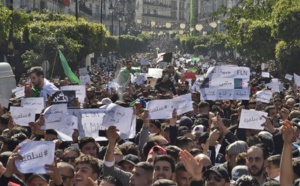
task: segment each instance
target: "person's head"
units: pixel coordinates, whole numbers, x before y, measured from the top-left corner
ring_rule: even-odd
[[[171,156],[176,163],[180,161],[179,158],[179,153],[181,150],[180,148],[174,145],[171,145],[167,146],[165,150],[166,150],[167,154],[167,155]]]
[[[154,164],[153,181],[155,181],[161,179],[165,179],[174,180],[175,174],[175,165],[174,161],[170,156],[166,155],[158,155],[154,160]]]
[[[125,155],[132,154],[136,156],[139,156],[139,152],[138,148],[135,144],[131,143],[123,143],[122,145],[118,145],[120,146],[118,147],[124,156]]]
[[[161,132],[161,122],[158,120],[150,120],[149,132],[152,133],[156,133],[160,134]]]
[[[58,133],[53,129],[48,129],[44,132],[45,140],[46,141],[52,141],[58,138]]]
[[[227,171],[224,167],[220,166],[214,166],[207,170],[203,173],[203,177],[205,181],[205,185],[208,186],[229,186],[230,184],[229,176]]]
[[[257,145],[251,146],[247,151],[247,160],[246,162],[248,169],[250,173],[253,177],[257,177],[261,176],[264,172],[265,168],[267,164],[268,152],[261,144],[259,144]]]
[[[127,69],[131,69],[133,64],[132,61],[126,61],[126,65]]]
[[[237,165],[239,166],[235,166],[232,170],[231,172],[231,176],[232,180],[236,181],[237,179],[244,175],[248,175],[250,174],[247,166],[245,165]]]
[[[157,135],[152,137],[147,141],[151,142],[151,141],[156,143],[157,144],[162,147],[165,147],[169,145],[169,142],[161,135]]]
[[[192,175],[189,173],[187,171],[185,167],[182,162],[180,162],[176,164],[175,169],[175,175],[176,181],[178,186],[190,186],[191,181],[192,179]]]
[[[165,149],[160,146],[156,145],[152,147],[149,152],[147,156],[146,162],[147,161],[149,163],[153,164],[155,158],[159,155],[167,155],[167,153]]]
[[[193,158],[195,158],[195,160],[199,162],[201,159],[203,167],[203,173],[206,169],[207,170],[212,167],[212,163],[210,159],[210,157],[205,154],[199,154]]]
[[[242,176],[238,179],[236,181],[234,185],[235,186],[258,186],[260,185],[257,180],[253,177],[249,175],[244,175]]]
[[[209,114],[210,106],[209,108],[209,103],[205,101],[201,101],[198,106],[199,108],[199,113],[202,114],[208,115]]]
[[[81,139],[80,139],[78,144],[80,149],[82,153],[86,155],[90,155],[94,157],[98,157],[97,156],[98,147],[97,147],[95,139],[91,137],[85,137]]]
[[[192,139],[187,137],[181,136],[182,137],[177,137],[176,144],[177,146],[183,150],[188,150],[186,151],[190,152],[190,150],[194,148],[194,143]]]
[[[110,176],[103,176],[102,178],[101,176],[101,181],[99,186],[123,186],[123,185],[119,180],[114,177]]]
[[[100,166],[98,161],[99,160],[89,155],[81,155],[83,156],[79,156],[76,160],[75,172],[75,176],[74,185],[77,186],[83,186],[87,185],[89,177],[94,180],[94,181],[98,179],[100,171]]]
[[[264,111],[268,113],[268,117],[272,118],[273,119],[277,119],[277,110],[275,106],[273,105],[269,106],[268,106],[264,109],[266,110]]]
[[[279,155],[272,155],[274,156],[270,156],[267,160],[267,165],[265,170],[268,175],[268,177],[273,179],[279,176],[280,174],[280,164],[281,156]]]
[[[59,162],[58,164],[57,162],[57,168],[58,168],[63,181],[64,186],[73,186],[73,181],[75,170],[73,166],[71,164],[63,162]]]
[[[236,158],[239,153],[246,152],[248,148],[247,144],[245,143],[247,142],[241,141],[234,141],[236,142],[229,144],[231,145],[228,145],[226,149],[226,153],[225,157],[226,159],[229,163],[232,168],[236,165]]]
[[[11,116],[8,114],[4,114],[0,116],[0,136],[4,130],[8,128],[8,124]]]
[[[26,185],[29,186],[48,186],[49,179],[50,179],[48,175],[44,174],[31,174],[33,175],[29,176],[26,182]]]
[[[123,160],[121,160],[118,164],[123,171],[128,172],[132,172],[133,169],[136,164],[140,162],[140,159],[136,156],[132,154],[129,154],[125,156],[124,155]]]
[[[75,162],[76,158],[80,156],[80,152],[79,149],[73,147],[69,147],[65,149],[64,149],[61,159],[62,162],[65,162],[71,164],[74,168],[75,166]]]
[[[132,174],[130,178],[129,183],[132,186],[151,186],[152,184],[153,167],[152,164],[145,162],[141,162],[137,164],[136,164],[134,168],[133,169]]]
[[[43,68],[41,67],[33,67],[29,69],[27,73],[28,74],[32,84],[33,84],[34,87],[37,87],[42,88],[43,84],[44,76]]]
[[[174,181],[166,179],[162,179],[155,181],[152,186],[176,186],[179,185],[174,182]]]
[[[293,107],[295,103],[295,99],[291,98],[287,99],[285,104],[289,106]]]

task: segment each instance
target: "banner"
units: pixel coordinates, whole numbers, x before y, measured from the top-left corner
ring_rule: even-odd
[[[269,103],[271,98],[272,98],[272,92],[268,90],[261,90],[263,91],[258,91],[256,94],[256,101],[262,102],[265,103]]]
[[[239,124],[239,128],[249,129],[262,130],[265,128],[262,126],[261,125],[266,121],[264,117],[261,116],[266,116],[267,118],[268,113],[260,111],[252,110],[250,110],[242,109],[241,114],[241,116]]]
[[[213,67],[210,67],[207,72],[204,79],[200,89],[201,95],[201,100],[229,100],[227,99],[234,100],[249,100],[250,92],[248,85],[248,81],[250,80],[250,69],[247,67],[225,66],[217,66]]]
[[[23,98],[21,101],[21,106],[25,108],[31,108],[35,110],[35,113],[41,113],[41,112],[45,107],[44,103],[45,105],[44,98],[42,97],[39,97],[35,98]]]
[[[168,99],[164,100],[154,100],[147,102],[147,106],[146,107],[149,112],[149,119],[167,119],[172,118],[172,113],[174,109],[173,108],[172,101],[171,99]]]
[[[76,96],[78,99],[80,103],[84,103],[84,100],[86,96],[86,89],[84,85],[73,85],[69,86],[63,86],[59,88],[62,90],[75,90],[76,94]]]
[[[17,125],[24,126],[29,126],[29,123],[35,121],[35,109],[31,108],[26,108],[26,109],[22,107],[10,107],[11,117],[12,115],[13,120]]]
[[[176,109],[177,115],[180,115],[193,110],[193,105],[192,98],[191,94],[187,94],[177,97],[173,98],[172,101],[173,108]]]

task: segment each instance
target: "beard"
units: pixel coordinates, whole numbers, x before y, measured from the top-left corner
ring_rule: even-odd
[[[263,165],[262,167],[255,172],[251,172],[253,171],[250,169],[249,170],[250,174],[253,176],[259,176],[263,173],[264,169]],[[254,167],[256,166],[252,166],[251,168]],[[256,168],[257,168],[258,167],[256,167]]]

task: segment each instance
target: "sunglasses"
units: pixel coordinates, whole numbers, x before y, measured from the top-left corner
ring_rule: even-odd
[[[64,161],[62,162],[67,162],[72,161],[70,162],[75,162],[76,157],[62,157],[64,158],[60,158]]]
[[[222,178],[223,177],[221,177],[217,175],[215,176],[209,176],[204,179],[207,181],[209,181],[213,179],[217,182],[220,182]]]
[[[64,183],[67,179],[72,179],[74,177],[69,176],[61,175],[61,177]]]

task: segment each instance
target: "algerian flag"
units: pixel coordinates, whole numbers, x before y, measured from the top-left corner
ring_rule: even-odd
[[[67,61],[66,59],[60,50],[59,51],[59,55],[61,62],[62,65],[64,70],[65,75],[68,77],[70,82],[72,83],[76,83],[81,84],[79,78],[74,74],[69,66]]]

